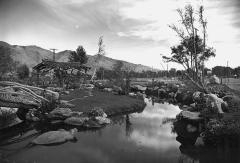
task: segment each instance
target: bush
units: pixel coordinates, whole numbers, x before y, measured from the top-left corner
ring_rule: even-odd
[[[24,79],[29,77],[30,72],[28,67],[26,66],[28,65],[23,64],[25,65],[20,65],[22,66],[18,67],[17,72],[17,76],[18,74],[19,79]]]

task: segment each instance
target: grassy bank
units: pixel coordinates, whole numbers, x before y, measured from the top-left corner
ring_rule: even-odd
[[[62,95],[61,99],[70,101],[71,103],[75,105],[75,107],[71,110],[85,112],[90,110],[91,108],[96,107],[101,107],[109,116],[128,113],[131,112],[139,112],[143,110],[145,106],[145,104],[142,98],[134,98],[127,96],[121,95],[123,96],[117,95],[112,94],[114,93],[106,92],[102,92],[98,90],[94,90],[90,91],[89,90],[77,89],[78,90],[71,91],[69,95]]]

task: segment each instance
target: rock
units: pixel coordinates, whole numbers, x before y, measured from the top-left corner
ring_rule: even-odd
[[[87,117],[71,117],[66,119],[65,118],[64,123],[67,124],[77,126],[84,126],[82,125],[90,119]]]
[[[215,75],[211,76],[209,79],[209,83],[212,84],[220,84],[220,79]]]
[[[124,93],[121,87],[115,86],[113,86],[113,91],[118,93],[120,95],[124,94]]]
[[[203,142],[203,138],[204,137],[200,136],[199,137],[198,136],[194,145],[197,147],[200,147],[205,145],[204,140]]]
[[[190,107],[196,107],[196,103],[192,103],[191,105],[190,103]]]
[[[180,108],[182,109],[180,110],[189,111],[193,110],[193,107],[192,106],[184,105]]]
[[[60,100],[60,102],[59,107],[62,108],[74,108],[75,106],[76,105],[72,104],[65,100]]]
[[[68,108],[57,108],[55,109],[48,114],[48,118],[53,119],[65,119],[71,116],[72,114],[72,110]]]
[[[218,97],[216,96],[218,95],[212,94],[206,94],[205,96],[206,100],[206,104],[208,108],[209,107],[216,110],[218,114],[219,112],[220,114],[224,113],[222,107],[227,108],[227,103],[222,99]]]
[[[130,87],[135,90],[137,92],[138,91],[142,92],[146,91],[147,87],[144,87],[140,85],[134,85]]]
[[[89,120],[85,123],[83,125],[84,127],[89,128],[100,128],[104,126],[100,124],[99,125],[98,121],[91,119]]]
[[[70,140],[76,139],[74,135],[74,133],[78,130],[76,129],[71,129],[70,131],[62,130],[54,131],[50,131],[43,134],[39,136],[31,142],[34,144],[39,145],[45,145],[56,144],[63,143]]]
[[[112,92],[114,90],[111,88],[104,88],[103,90],[107,92]]]
[[[70,91],[62,91],[61,93],[65,95],[69,95],[70,93]]]
[[[109,124],[111,123],[109,122],[111,122],[109,118],[99,116],[95,117],[95,118],[100,125]]]
[[[200,112],[193,112],[187,111],[183,111],[181,112],[176,116],[179,118],[190,120],[195,121],[200,121],[204,119],[201,117],[200,116]]]
[[[83,86],[85,87],[83,88],[88,89],[93,89],[95,86],[92,84],[87,84]]]
[[[190,133],[196,132],[197,131],[197,127],[194,126],[190,124],[189,124],[186,126],[186,130]]]
[[[71,116],[72,117],[78,117],[82,115],[84,113],[82,112],[76,111],[72,111]]]
[[[138,95],[132,92],[131,93],[130,91],[129,96],[134,97],[136,97]]]

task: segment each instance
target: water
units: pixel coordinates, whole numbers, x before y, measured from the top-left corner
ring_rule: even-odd
[[[172,132],[172,123],[169,119],[174,118],[180,111],[179,107],[169,104],[160,104],[156,103],[152,106],[152,102],[146,99],[147,106],[142,113],[135,113],[116,117],[112,119],[112,124],[109,125],[99,130],[84,131],[80,131],[76,134],[77,140],[76,142],[68,142],[64,144],[53,146],[35,146],[31,147],[27,145],[35,136],[36,130],[24,131],[22,136],[15,136],[16,141],[20,137],[26,137],[26,139],[9,145],[1,146],[0,149],[0,156],[5,157],[0,162],[31,163],[67,163],[65,162],[74,163],[94,163],[98,162],[111,163],[128,163],[139,162],[137,163],[146,162],[152,163],[159,162],[180,162],[189,158],[180,152],[179,147],[180,147],[180,143],[176,141],[177,135]]]

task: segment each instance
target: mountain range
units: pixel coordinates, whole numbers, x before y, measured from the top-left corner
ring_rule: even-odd
[[[52,51],[33,45],[28,46],[12,45],[2,41],[0,41],[0,48],[3,47],[9,49],[12,59],[20,64],[26,64],[30,69],[42,61],[42,59],[53,59],[53,55]],[[152,71],[152,68],[150,67],[139,64],[136,64],[124,61],[114,59],[106,56],[102,56],[101,58],[96,61],[97,55],[88,55],[88,60],[87,65],[91,67],[92,67],[92,71],[93,69],[102,67],[109,70],[112,70],[117,61],[122,61],[123,65],[122,69],[135,71],[136,72],[148,71]],[[71,52],[71,50],[65,50],[55,54],[55,61],[60,62],[68,62],[68,59]],[[156,70],[155,68],[154,71]]]

